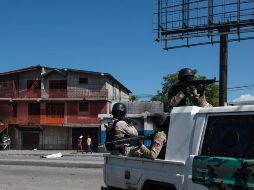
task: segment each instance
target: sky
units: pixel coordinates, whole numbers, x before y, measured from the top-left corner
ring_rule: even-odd
[[[175,49],[167,51],[163,50],[163,44],[154,41],[156,35],[152,31],[152,0],[51,0],[0,0],[0,72],[4,72],[40,64],[44,66],[62,68],[69,68],[100,72],[110,73],[129,89],[137,96],[148,95],[155,95],[158,90],[161,90],[163,80],[163,76],[177,72],[182,68],[189,67],[197,70],[199,75],[203,75],[209,78],[219,78],[219,45],[211,45],[179,49]],[[228,87],[246,86],[254,84],[254,76],[253,78],[254,66],[253,58],[254,50],[254,40],[229,43],[228,62]],[[228,90],[228,101],[247,99],[254,99],[254,86],[252,87],[239,90]]]

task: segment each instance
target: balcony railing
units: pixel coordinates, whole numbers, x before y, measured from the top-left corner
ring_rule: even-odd
[[[6,118],[5,121],[6,124],[10,124],[27,125],[57,125],[59,126],[71,124],[70,125],[76,124],[78,125],[87,124],[100,124],[100,120],[97,117],[93,116],[71,116],[67,115],[63,116],[51,115],[21,115],[17,117],[15,117],[11,116]]]
[[[14,98],[40,98],[41,96],[41,90],[39,89],[33,89],[31,90],[26,90],[18,91],[14,91]]]
[[[67,123],[65,124],[100,124],[100,121],[98,117],[92,116],[75,116],[71,115],[73,116],[67,116]]]
[[[40,122],[40,124],[45,125],[63,125],[65,121],[64,117],[63,116],[53,115],[50,116],[46,115],[47,116],[42,116]]]
[[[50,89],[46,91],[44,90],[37,89],[25,90],[21,90],[19,91],[5,88],[3,89],[2,90],[0,86],[0,98],[78,98],[103,99],[107,99],[108,95],[108,90],[106,89],[101,90],[99,89]]]

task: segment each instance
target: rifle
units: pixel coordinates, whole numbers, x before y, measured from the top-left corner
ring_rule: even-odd
[[[197,88],[198,93],[204,93],[204,91],[207,85],[209,85],[220,81],[216,81],[216,78],[212,79],[204,80],[194,80],[181,83],[179,83],[172,85],[173,90],[176,91],[186,91],[187,88]]]
[[[127,143],[133,140],[139,140],[148,139],[152,139],[154,138],[154,134],[150,134],[152,135],[137,136],[136,137],[124,138],[117,140],[116,140],[109,142],[104,143],[106,144],[122,144]]]
[[[120,120],[113,118],[107,123],[109,124],[104,124],[104,127],[107,129],[111,129],[109,128],[113,127],[114,122],[120,121]],[[130,118],[126,117],[122,119],[124,121],[128,124],[133,125],[134,125],[134,126],[138,124],[137,122]]]

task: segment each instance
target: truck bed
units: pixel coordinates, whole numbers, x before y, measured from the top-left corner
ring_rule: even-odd
[[[161,160],[159,159],[153,160],[142,158],[128,157],[117,155],[104,155],[104,181],[107,186],[115,187],[123,189],[140,189],[146,181],[146,179],[162,182],[174,184],[182,184],[184,180],[182,179],[182,175],[185,164],[185,162],[181,162],[169,160]]]

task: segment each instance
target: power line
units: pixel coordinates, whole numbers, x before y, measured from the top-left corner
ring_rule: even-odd
[[[243,90],[248,90],[254,88],[254,84],[250,84],[252,85],[246,85],[231,87],[227,88],[228,91],[232,91]],[[143,93],[135,95],[139,98],[150,98],[156,95],[157,94],[150,94]]]
[[[245,90],[249,89],[254,88],[254,84],[250,85],[245,85],[233,87],[232,87],[226,89],[230,91],[241,90]]]

